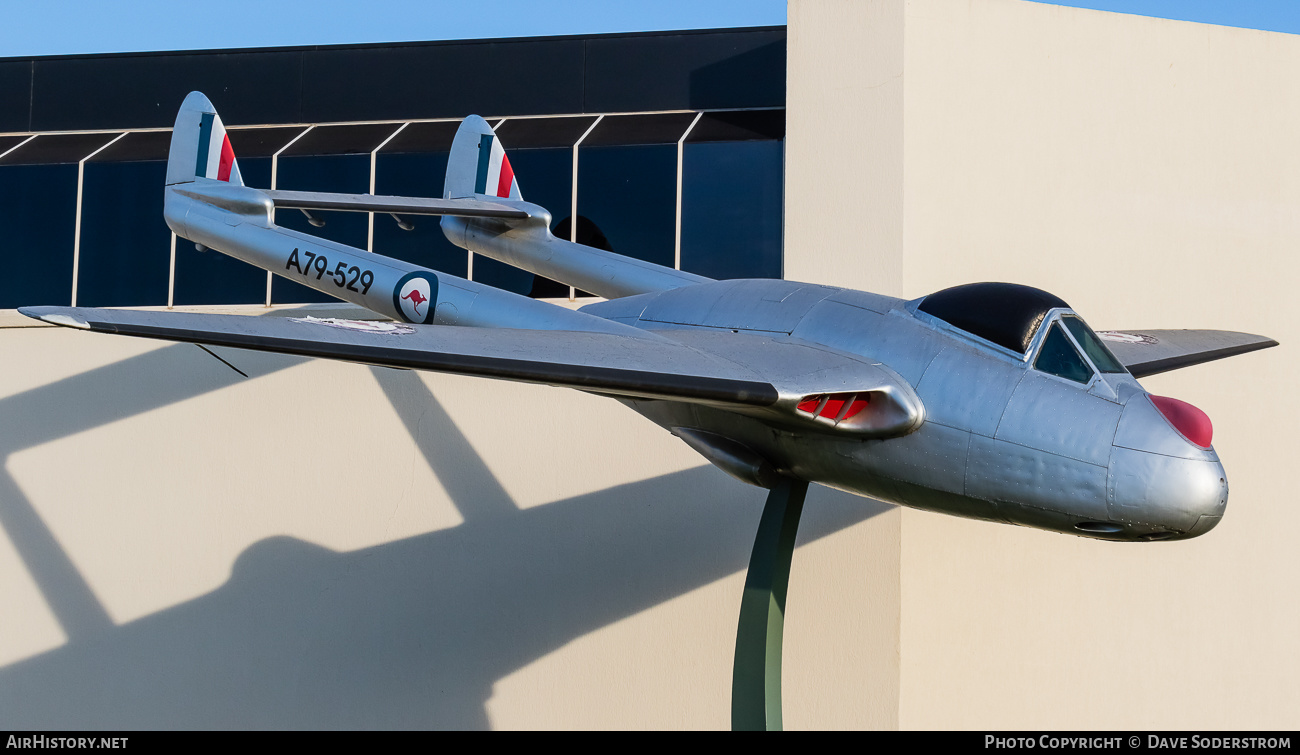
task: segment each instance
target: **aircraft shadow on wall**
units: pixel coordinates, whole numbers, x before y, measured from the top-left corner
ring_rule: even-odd
[[[458,526],[343,554],[286,536],[261,540],[240,555],[226,584],[212,593],[116,626],[9,473],[0,476],[0,521],[68,637],[66,645],[0,669],[0,721],[19,729],[216,728],[490,728],[485,703],[499,679],[586,634],[743,569],[758,508],[756,493],[703,466],[520,511],[424,384],[412,373],[375,368],[373,374],[464,519]],[[0,400],[0,426],[22,429],[5,435],[0,457],[227,387],[245,378],[184,346],[156,350]],[[833,492],[807,517],[800,542],[815,540],[881,512],[886,507]],[[226,351],[230,363],[254,379],[300,363],[301,359]],[[153,375],[157,384],[141,390],[139,376]]]

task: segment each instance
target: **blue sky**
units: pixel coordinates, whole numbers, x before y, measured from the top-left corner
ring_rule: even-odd
[[[0,0],[6,8],[0,23],[0,57],[99,52],[354,43],[594,33],[785,24],[785,0],[401,0],[221,0],[215,3],[181,0]]]
[[[1295,0],[1053,0],[1052,4],[1095,9],[1240,27],[1300,34],[1300,3]]]
[[[4,0],[4,21],[0,26],[0,57],[129,51],[380,42],[771,25],[785,24],[785,0],[455,0],[223,0],[217,4],[177,0]],[[1300,3],[1295,0],[1056,0],[1060,4],[1300,34]]]

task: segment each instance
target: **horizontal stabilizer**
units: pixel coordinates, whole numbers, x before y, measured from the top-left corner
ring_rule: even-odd
[[[453,201],[475,201],[536,209],[532,222],[515,223],[503,231],[499,223],[487,223],[471,217],[444,217],[440,223],[449,241],[469,251],[598,296],[611,299],[711,282],[707,277],[613,252],[608,246],[597,248],[578,243],[577,225],[590,222],[589,218],[571,219],[569,239],[556,239],[550,227],[551,218],[542,207],[523,203],[518,180],[502,142],[483,118],[473,115],[464,118],[455,135],[447,165],[443,195]],[[627,204],[638,212],[646,211],[630,198]]]
[[[492,329],[312,318],[266,317],[61,307],[35,307],[19,309],[24,314],[53,324],[100,332],[257,350],[399,368],[443,372],[559,386],[634,398],[656,398],[715,404],[770,406],[779,399],[777,388],[730,361],[713,358],[687,346],[648,334],[643,337],[589,332]]]
[[[1102,331],[1098,333],[1108,347],[1134,377],[1140,378],[1279,345],[1277,341],[1263,336],[1228,331],[1206,330],[1144,330],[1140,331]]]
[[[421,215],[499,218],[506,219],[527,219],[531,215],[521,208],[500,203],[475,199],[446,199],[344,194],[340,193],[263,190],[272,200],[276,208],[311,210],[368,212]]]

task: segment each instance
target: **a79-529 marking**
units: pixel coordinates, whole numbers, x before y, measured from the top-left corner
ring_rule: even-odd
[[[300,259],[298,248],[294,248],[286,263],[286,270],[295,269],[305,277],[315,271],[317,281],[328,274],[338,287],[366,295],[374,280],[374,273],[370,270],[363,270],[357,266],[348,267],[347,262],[339,262],[332,272],[328,272],[330,263],[325,255],[303,250],[301,255],[305,262]],[[355,287],[358,282],[362,285],[360,289]]]

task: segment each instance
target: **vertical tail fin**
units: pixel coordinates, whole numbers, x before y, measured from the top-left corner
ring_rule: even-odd
[[[172,134],[166,180],[167,185],[190,182],[197,177],[223,181],[242,186],[242,177],[224,125],[208,98],[199,92],[191,92],[184,100],[178,113]]]
[[[444,198],[465,198],[477,195],[522,200],[518,183],[506,152],[490,126],[480,116],[472,115],[465,118],[455,136],[449,158],[444,189]]]

